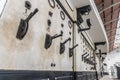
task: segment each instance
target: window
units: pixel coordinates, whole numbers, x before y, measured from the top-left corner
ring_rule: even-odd
[[[7,0],[0,0],[0,18],[2,14],[6,4]]]

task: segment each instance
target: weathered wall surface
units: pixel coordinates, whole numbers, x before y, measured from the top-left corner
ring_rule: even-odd
[[[26,15],[25,10],[25,0],[8,0],[4,11],[3,14],[0,19],[0,43],[0,59],[1,57],[0,66],[1,64],[0,69],[11,69],[30,70],[53,70],[51,69],[58,70],[72,70],[72,58],[69,58],[69,47],[72,47],[72,41],[65,44],[66,48],[65,53],[61,55],[59,54],[60,42],[64,41],[70,37],[72,38],[72,33],[70,36],[69,32],[73,33],[72,32],[72,28],[71,30],[68,26],[68,22],[69,20],[65,14],[65,20],[63,21],[60,16],[60,11],[62,11],[62,8],[58,9],[58,8],[56,5],[54,9],[49,6],[48,0],[39,0],[33,1],[35,0],[28,0],[31,2],[32,6],[31,10],[28,10]],[[28,31],[25,37],[21,40],[17,39],[16,36],[19,25],[20,20],[21,18],[25,19],[29,14],[31,12],[36,8],[40,9],[39,10],[39,12],[30,20],[29,25]],[[45,41],[46,33],[50,34],[52,36],[56,34],[60,34],[61,29],[63,32],[63,36],[54,40],[50,48],[46,50],[44,47]],[[52,23],[49,29],[48,30],[47,20],[50,19]],[[53,16],[51,18],[48,13],[50,10],[53,14]],[[51,67],[51,63],[55,63],[56,65],[55,67]],[[64,2],[63,1],[68,11],[69,9],[68,5]],[[71,15],[74,19],[73,13],[74,12],[70,12]],[[64,27],[62,29],[61,24],[62,22],[64,25]],[[57,5],[57,4],[58,3],[54,4]]]
[[[74,70],[72,69],[73,63],[73,58],[71,57],[69,57],[69,48],[73,46],[72,44],[73,44],[72,34],[73,26],[71,29],[68,25],[69,18],[65,15],[65,20],[62,20],[60,16],[60,11],[62,11],[62,9],[58,6],[56,2],[55,3],[55,9],[51,8],[48,2],[48,0],[39,0],[33,1],[35,0],[28,0],[31,2],[32,6],[31,10],[28,10],[26,14],[25,12],[26,8],[25,7],[25,0],[8,0],[3,13],[0,19],[0,60],[0,69],[4,69],[21,70],[53,70],[70,71]],[[82,35],[80,35],[82,34],[77,32],[78,27],[75,24],[74,26],[75,30],[75,34],[74,39],[75,37],[75,41],[74,43],[80,45],[76,48],[75,53],[75,70],[78,71],[95,71],[90,69],[92,66],[82,61],[82,55],[86,52],[91,55],[88,57],[92,57],[93,55],[93,50],[91,50],[89,45],[86,45]],[[17,39],[16,36],[20,21],[20,19],[24,19],[28,16],[30,12],[31,12],[36,8],[40,9],[39,10],[37,14],[30,20],[29,25],[28,31],[25,37],[21,40]],[[46,33],[50,34],[52,36],[56,34],[60,34],[60,31],[63,31],[63,36],[53,40],[52,45],[47,49],[44,48],[45,42]],[[72,12],[67,4],[64,0],[61,0],[61,2],[74,20],[76,19],[76,11],[75,8],[73,12]],[[60,54],[59,52],[60,48],[60,42],[64,42],[65,40],[69,38],[69,37],[72,39],[71,42],[69,42],[65,44],[65,49],[66,47],[64,54]],[[47,22],[48,18],[52,22],[50,28],[47,23]],[[53,16],[51,17],[49,16],[49,12],[50,10],[53,14]],[[55,67],[51,67],[52,62],[54,65],[55,63]],[[64,26],[62,29],[61,24],[64,24]],[[70,34],[71,32],[71,36]]]

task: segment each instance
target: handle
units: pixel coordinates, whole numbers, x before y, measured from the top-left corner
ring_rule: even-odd
[[[69,38],[63,42],[63,44],[68,43],[66,42],[71,41],[71,38]]]
[[[57,35],[57,34],[53,36],[52,35],[52,39],[54,39],[63,35],[63,32],[61,30],[61,34]]]
[[[25,19],[27,22],[39,11],[37,7],[33,12],[32,11],[26,19]]]
[[[77,43],[72,49],[76,48],[78,45]]]

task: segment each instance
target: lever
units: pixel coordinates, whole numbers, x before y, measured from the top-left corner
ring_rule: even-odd
[[[65,44],[69,41],[71,41],[71,38],[66,39],[63,43],[60,43],[60,54],[64,53],[65,49]]]
[[[57,38],[63,35],[63,32],[61,30],[61,34],[58,35],[56,34],[50,38],[54,39]]]
[[[32,12],[30,13],[28,17],[24,20],[25,19],[21,19],[20,22],[19,26],[16,37],[17,38],[21,40],[23,39],[26,34],[28,30],[29,25],[29,21],[39,10],[37,8]]]
[[[45,43],[45,48],[47,49],[51,46],[52,42],[52,40],[61,36],[63,36],[63,32],[61,31],[62,32],[58,35],[59,34],[54,34],[56,35],[52,36],[48,34],[46,34]]]
[[[73,48],[69,48],[69,57],[72,57],[73,55],[74,47],[75,48],[79,45],[77,44],[74,46],[73,47]]]

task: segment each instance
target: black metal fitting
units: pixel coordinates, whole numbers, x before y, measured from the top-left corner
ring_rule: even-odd
[[[77,12],[82,15],[89,15],[89,14],[91,10],[91,9],[90,5],[87,5],[79,8],[77,8]]]
[[[25,1],[25,6],[27,9],[31,9],[31,5],[32,6],[30,2],[29,1]]]
[[[91,28],[91,24],[92,26],[90,19],[87,19],[86,22],[88,26],[88,28],[83,28],[82,30],[79,26],[78,33],[82,31],[90,30]]]
[[[64,26],[64,24],[62,22],[61,25],[62,29]]]
[[[53,39],[63,36],[63,32],[61,31],[62,32],[58,35],[59,34],[54,34],[56,35],[52,36],[48,34],[46,34],[45,43],[45,48],[47,49],[51,46],[52,42]]]
[[[49,12],[49,16],[52,17],[53,15],[53,14],[50,10]]]
[[[74,48],[75,48],[79,45],[77,44],[71,48],[69,48],[69,57],[72,57],[73,55]]]
[[[16,38],[20,39],[21,41],[23,39],[26,34],[28,30],[29,25],[29,21],[38,11],[37,7],[33,12],[31,12],[27,18],[25,20],[21,19],[17,33]]]
[[[65,44],[69,41],[71,41],[71,38],[66,39],[63,43],[60,43],[60,54],[64,53],[65,49]]]

